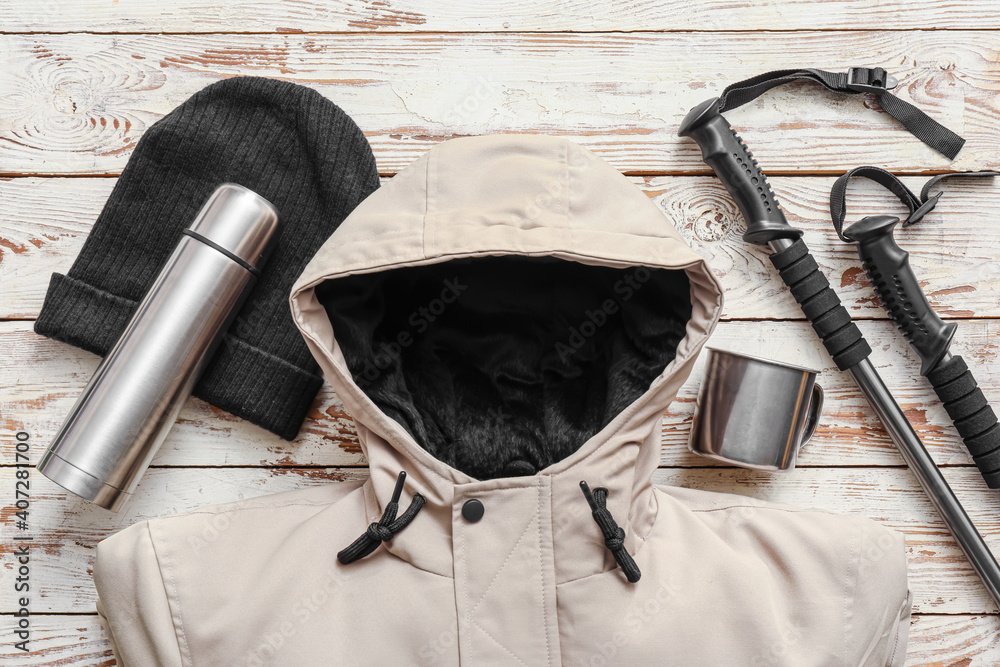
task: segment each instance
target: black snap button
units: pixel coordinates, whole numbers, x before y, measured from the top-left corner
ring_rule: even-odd
[[[473,523],[477,522],[483,517],[485,510],[483,503],[477,499],[470,499],[463,504],[462,511],[462,516],[468,521]]]

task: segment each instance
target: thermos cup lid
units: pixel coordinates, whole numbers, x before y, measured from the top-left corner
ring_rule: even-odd
[[[254,268],[260,267],[270,240],[277,228],[278,212],[272,204],[255,192],[237,184],[227,183],[218,187],[202,208],[189,230]]]

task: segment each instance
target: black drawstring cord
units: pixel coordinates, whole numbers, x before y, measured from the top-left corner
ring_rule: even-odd
[[[608,489],[601,487],[591,490],[585,481],[581,481],[580,486],[592,510],[593,518],[600,528],[605,538],[605,544],[610,551],[629,582],[634,583],[640,580],[641,573],[636,563],[624,546],[625,532],[616,522],[606,506]]]
[[[398,476],[392,497],[381,518],[378,522],[370,524],[365,533],[337,555],[338,560],[345,565],[365,557],[374,552],[383,542],[390,541],[393,537],[410,523],[425,503],[425,497],[418,493],[414,494],[411,503],[405,512],[399,518],[395,518],[399,507],[399,501],[407,473],[401,471]]]

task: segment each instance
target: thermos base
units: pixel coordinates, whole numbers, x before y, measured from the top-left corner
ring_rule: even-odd
[[[117,512],[121,507],[132,495],[123,490],[105,483],[96,477],[82,470],[56,455],[52,450],[47,450],[36,467],[37,471],[64,489],[80,497],[105,509]]]

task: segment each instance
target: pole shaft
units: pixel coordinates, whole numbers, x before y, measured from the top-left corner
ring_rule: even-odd
[[[944,477],[870,361],[866,359],[850,370],[851,375],[880,419],[897,448],[944,522],[975,569],[993,600],[1000,608],[1000,567],[985,542]]]

